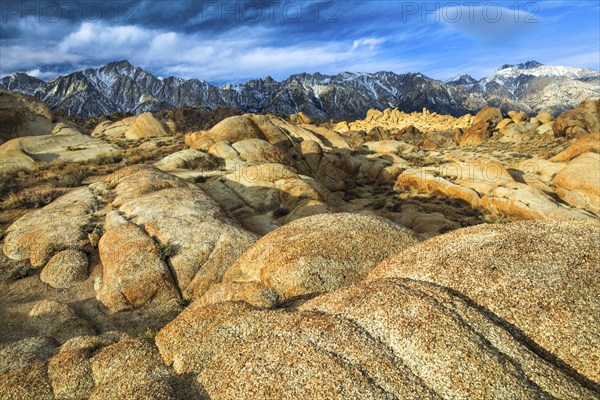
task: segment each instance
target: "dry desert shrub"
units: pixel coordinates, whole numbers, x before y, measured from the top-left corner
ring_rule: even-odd
[[[126,165],[130,165],[142,163],[159,157],[161,152],[161,148],[147,149],[137,147],[135,148],[131,148],[126,151],[124,159]]]
[[[42,207],[48,204],[63,194],[64,194],[64,190],[57,189],[37,188],[30,188],[15,192],[8,195],[2,203],[2,208],[6,210],[13,209],[33,209]]]
[[[75,187],[80,186],[83,181],[87,178],[89,174],[89,170],[86,165],[76,164],[70,164],[65,167],[58,176],[57,186],[68,187]]]
[[[16,193],[21,189],[21,185],[19,181],[17,172],[5,172],[0,174],[0,199],[5,199],[12,194]]]

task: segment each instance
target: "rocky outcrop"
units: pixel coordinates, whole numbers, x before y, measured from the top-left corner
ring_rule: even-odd
[[[53,256],[48,262],[40,274],[40,280],[55,288],[68,288],[73,286],[86,280],[88,276],[88,258],[87,254],[79,250],[69,249],[60,252]]]
[[[272,288],[257,281],[235,282],[225,282],[213,285],[197,300],[193,303],[195,307],[206,306],[213,304],[228,302],[244,302],[261,309],[269,309],[274,308],[278,305],[279,297],[277,292]]]
[[[171,171],[181,169],[190,169],[204,171],[211,171],[220,167],[221,163],[208,153],[191,149],[188,149],[173,153],[165,157],[154,164],[155,167],[163,171]]]
[[[116,226],[113,234],[109,229],[100,241],[100,257],[104,265],[105,259],[118,270],[105,270],[117,280],[103,278],[98,288],[99,298],[113,310],[141,306],[160,297],[158,304],[180,297],[190,299],[200,296],[215,282],[219,282],[226,270],[257,238],[240,227],[223,212],[217,203],[200,189],[177,178],[150,167],[131,167],[118,171],[108,178],[108,182],[115,187],[116,196],[112,203],[122,216],[110,215],[106,219],[115,219]],[[131,290],[137,300],[132,302],[119,286],[125,282],[131,285]],[[145,283],[137,276],[145,267],[149,281]],[[129,250],[120,254],[112,250],[116,246]],[[103,300],[106,294],[111,296],[109,301]]]
[[[54,338],[57,342],[62,343],[75,336],[88,335],[92,335],[96,333],[89,323],[89,322],[77,315],[76,313],[69,305],[52,300],[42,300],[35,303],[29,314],[31,323],[35,328],[40,336],[49,337]]]
[[[558,116],[554,125],[554,134],[558,137],[565,136],[567,139],[578,138],[600,131],[600,120],[599,116],[600,102],[600,98],[598,101],[590,100],[583,101],[578,108],[567,111]]]
[[[58,344],[55,340],[49,337],[31,337],[13,343],[9,346],[5,346],[0,349],[0,377],[12,370],[17,370],[39,361],[43,361],[49,357],[54,351]]]
[[[291,164],[289,157],[281,150],[264,140],[258,139],[245,139],[232,144],[224,141],[218,142],[209,148],[208,153],[223,161],[225,168],[230,171],[235,171],[248,166],[267,163],[272,163]]]
[[[491,132],[503,119],[502,111],[500,109],[493,107],[487,107],[478,112],[476,116],[473,119],[472,124],[463,134],[460,141],[460,146],[469,146],[476,145],[490,138],[491,136]]]
[[[306,176],[300,175],[285,165],[269,163],[246,167],[220,178],[214,178],[201,186],[218,201],[225,210],[230,212],[248,229],[259,234],[265,234],[283,224],[299,218],[317,214],[322,214],[344,206],[340,200],[332,195],[329,191],[314,180]]]
[[[556,193],[567,203],[573,206],[588,210],[600,216],[600,154],[596,153],[584,153],[573,159],[562,169],[558,172],[553,181]]]
[[[91,133],[91,136],[95,137],[104,136],[112,138],[122,138],[128,130],[135,122],[135,117],[131,116],[132,117],[127,117],[117,121],[106,120],[101,122],[95,127]]]
[[[73,191],[60,197],[50,204],[41,209],[30,212],[19,219],[6,230],[4,238],[3,251],[6,256],[14,260],[28,260],[34,268],[43,267],[55,255],[66,250],[79,250],[83,251],[91,247],[88,236],[94,219],[94,215],[99,203],[95,194],[89,189],[85,187]]]
[[[370,275],[370,279],[399,277],[426,282],[456,291],[498,316],[506,324],[511,324],[547,352],[551,353],[591,380],[598,380],[600,372],[592,360],[598,357],[599,323],[588,318],[588,310],[598,308],[597,300],[592,295],[599,280],[595,265],[600,261],[600,253],[593,243],[593,236],[600,234],[600,224],[596,221],[584,221],[546,221],[522,222],[503,225],[483,225],[453,232],[414,246],[381,263]]]
[[[600,132],[590,134],[582,137],[573,142],[567,149],[560,153],[550,159],[550,161],[555,162],[568,162],[582,154],[587,153],[595,153],[600,154]]]
[[[201,394],[191,387],[182,389],[177,377],[164,365],[154,345],[145,339],[125,337],[120,337],[116,334],[106,334],[101,336],[87,336],[77,337],[64,344],[56,355],[46,354],[43,361],[31,362],[20,368],[15,368],[0,376],[0,391],[5,398],[30,398],[43,399],[66,398],[112,399],[139,399],[150,398],[164,400],[173,400],[179,398],[198,398]]]
[[[139,227],[114,212],[107,214],[105,228],[106,232],[100,240],[98,249],[103,268],[101,278],[96,284],[97,299],[113,312],[131,308],[138,308],[152,302],[158,305],[170,302],[177,303],[178,295],[176,284],[169,268],[164,261],[158,244]]]
[[[509,172],[501,163],[485,158],[463,162],[452,162],[436,167],[416,169],[408,169],[398,176],[394,189],[401,193],[407,191],[428,193],[433,195],[461,201],[476,209],[480,209],[494,216],[500,216],[513,220],[550,218],[555,219],[588,218],[592,215],[582,211],[568,208],[558,203],[543,191],[554,190],[547,185],[552,185],[552,180],[559,170],[554,163],[546,162],[551,165],[544,168],[544,162],[528,162],[521,166],[517,165],[513,171],[526,170],[519,173],[520,178],[530,179],[528,184],[515,181]],[[544,170],[547,176],[544,182]]]
[[[275,290],[281,303],[297,298],[329,291],[361,281],[377,263],[402,248],[418,242],[416,236],[410,231],[381,218],[365,215],[341,213],[319,215],[295,220],[263,237],[229,268],[223,278],[224,282],[259,282]]]
[[[146,112],[136,117],[133,123],[128,128],[124,135],[125,139],[145,139],[147,138],[169,136],[163,124],[154,117],[152,113]]]
[[[167,126],[150,112],[146,112],[137,116],[128,117],[115,122],[108,120],[103,121],[98,124],[91,133],[92,137],[103,136],[113,138],[123,138],[131,140],[141,140],[151,138],[168,136],[172,134]]]
[[[598,328],[589,319],[588,310],[598,307],[596,298],[590,295],[598,283],[590,277],[600,257],[598,250],[574,269],[571,260],[592,243],[581,233],[599,230],[597,222],[533,222],[469,228],[416,244],[383,262],[371,273],[368,281],[321,295],[291,310],[263,310],[242,302],[228,302],[216,304],[194,303],[158,333],[156,342],[163,359],[178,374],[195,376],[209,397],[238,398],[249,392],[257,398],[286,397],[345,397],[356,395],[362,398],[474,398],[519,396],[523,398],[556,397],[595,398],[597,369],[592,361],[597,355]]]
[[[27,170],[33,168],[37,163],[53,161],[62,162],[91,162],[100,157],[118,156],[121,152],[118,148],[97,138],[93,138],[82,133],[73,127],[62,123],[57,123],[48,135],[22,137],[8,141],[0,146],[0,170],[7,171]]]
[[[357,120],[349,123],[341,122],[334,127],[334,130],[343,134],[353,131],[363,131],[368,133],[364,136],[366,141],[397,140],[414,145],[422,146],[425,139],[423,132],[427,134],[435,132],[442,133],[446,135],[451,134],[454,128],[466,129],[470,122],[471,116],[467,115],[460,118],[456,118],[450,115],[445,115],[427,112],[423,113],[419,112],[406,113],[396,109],[388,109],[381,111],[373,109],[368,111],[366,117],[362,120]]]
[[[259,139],[266,140],[266,138],[253,120],[251,116],[246,115],[227,118],[220,122],[208,131],[193,132],[185,136],[185,142],[190,148],[194,149],[208,151],[216,142],[225,141],[232,144],[245,139]]]
[[[52,129],[53,115],[47,105],[31,96],[2,90],[0,90],[0,144],[15,138],[27,136],[36,136],[49,134]]]
[[[590,214],[575,209],[571,209],[557,202],[546,194],[541,190],[532,186],[516,182],[510,182],[498,186],[487,195],[482,198],[480,204],[482,208],[492,215],[506,218],[512,221],[520,220],[541,219],[567,219],[590,218]]]

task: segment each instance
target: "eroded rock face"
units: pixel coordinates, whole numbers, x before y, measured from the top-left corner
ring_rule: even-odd
[[[461,398],[510,397],[516,395],[523,398],[544,397],[548,392],[557,397],[574,396],[592,397],[592,391],[574,379],[558,365],[547,362],[544,356],[532,353],[528,342],[512,335],[511,329],[498,322],[497,317],[458,292],[454,292],[423,280],[395,278],[374,280],[364,285],[344,289],[324,295],[306,303],[301,307],[302,311],[315,311],[353,322],[387,348],[414,374],[419,378],[419,384],[442,398]],[[370,347],[372,352],[379,352],[376,348]]]
[[[107,334],[99,336],[83,336],[74,338],[62,346],[59,351],[43,352],[38,355],[41,360],[34,358],[23,362],[21,367],[11,366],[10,371],[0,376],[0,391],[4,398],[20,398],[51,399],[60,398],[119,399],[149,399],[172,400],[180,398],[198,398],[201,394],[192,387],[182,388],[174,374],[163,363],[155,346],[145,339]]]
[[[192,308],[185,311],[181,319],[176,319],[157,335],[157,344],[166,362],[173,365],[176,372],[197,375],[197,380],[211,398],[242,398],[249,392],[257,399],[277,398],[346,398],[356,396],[362,398],[379,398],[395,395],[400,398],[436,398],[401,362],[395,363],[393,354],[357,326],[342,319],[310,312],[305,313],[267,312],[254,310],[240,303],[226,303],[208,308]],[[183,326],[183,317],[190,321],[190,328]]]
[[[580,155],[584,153],[600,153],[600,132],[587,135],[582,137],[573,142],[569,147],[562,152],[551,158],[550,161],[555,162],[568,162]]]
[[[168,266],[165,263],[157,243],[138,226],[129,222],[116,212],[110,212],[106,218],[105,233],[100,240],[98,248],[103,267],[101,280],[96,284],[97,298],[112,311],[118,311],[130,308],[136,308],[145,305],[151,301],[161,303],[178,300],[177,288]]]
[[[358,282],[381,260],[405,247],[417,242],[416,236],[409,230],[378,217],[345,213],[319,215],[300,219],[289,223],[265,236],[254,245],[228,270],[223,278],[224,282],[259,282],[274,289],[278,293],[279,301],[284,302],[294,298],[328,291]]]
[[[7,141],[16,138],[26,136],[36,136],[49,134],[52,129],[52,125],[53,115],[47,105],[33,97],[23,94],[0,90],[0,141]]]
[[[561,170],[555,164],[544,160],[532,160],[513,166],[512,170],[526,183],[516,182],[506,168],[498,162],[483,157],[478,159],[461,162],[452,162],[433,168],[408,169],[398,176],[394,189],[398,192],[408,191],[429,193],[433,195],[461,201],[476,209],[481,209],[490,214],[507,218],[511,220],[536,219],[566,219],[589,218],[593,216],[581,210],[573,209],[559,203],[545,192],[553,191],[552,183],[554,176]],[[580,172],[584,170],[578,165],[572,168]],[[579,203],[575,207],[585,208]]]
[[[170,171],[180,169],[190,169],[204,171],[211,171],[219,168],[221,163],[212,156],[207,153],[200,151],[191,149],[188,149],[173,153],[165,157],[154,164],[155,167],[163,171]]]
[[[486,140],[491,137],[492,131],[503,119],[502,113],[500,109],[493,107],[486,107],[477,113],[477,114],[473,119],[472,124],[463,134],[460,141],[460,146],[469,146],[476,145]]]
[[[478,112],[473,119],[473,123],[475,123],[483,121],[488,122],[491,126],[495,127],[503,118],[502,112],[499,108],[491,107],[486,107]]]
[[[587,378],[598,381],[600,372],[594,360],[599,356],[600,327],[597,320],[590,317],[589,310],[596,310],[600,305],[596,296],[592,295],[600,282],[596,266],[600,261],[600,250],[592,243],[600,233],[600,222],[593,220],[576,221],[542,221],[520,222],[503,225],[483,225],[455,231],[414,246],[381,263],[369,276],[371,280],[393,277],[398,277],[431,283],[440,287],[454,290],[500,317],[504,322],[511,324],[544,349],[568,364]]]
[[[56,254],[65,250],[84,250],[89,249],[90,245],[88,234],[94,218],[93,214],[96,210],[99,203],[95,194],[89,188],[85,187],[73,191],[62,196],[50,204],[41,209],[33,211],[25,215],[10,226],[5,233],[3,249],[5,255],[14,260],[29,260],[32,266],[37,268],[42,267]]]
[[[127,117],[115,122],[108,120],[100,122],[91,133],[91,136],[104,136],[118,139],[123,138],[131,140],[141,140],[151,138],[169,136],[173,134],[173,130],[168,123],[164,123],[148,111],[137,116]]]
[[[118,171],[107,180],[116,183],[115,192],[117,196],[113,202],[121,215],[114,214],[107,215],[107,233],[102,237],[99,247],[101,260],[116,268],[107,286],[103,282],[98,289],[99,298],[113,310],[144,305],[150,300],[164,303],[178,298],[191,299],[201,295],[214,283],[219,282],[226,269],[256,240],[255,236],[242,228],[225,214],[216,202],[200,189],[181,180],[151,167],[132,167]],[[125,282],[129,283],[134,301],[120,287]],[[144,283],[138,274],[145,269],[144,275],[149,281]],[[127,249],[120,253],[114,252],[114,248]],[[115,221],[114,230],[110,229],[110,221]]]
[[[186,135],[185,141],[188,146],[193,149],[208,151],[211,146],[220,141],[226,141],[230,143],[234,143],[241,140],[248,139],[259,139],[266,140],[266,138],[253,120],[251,116],[247,115],[236,116],[225,119],[207,131],[199,131]]]
[[[81,251],[72,249],[68,249],[58,253],[51,258],[42,271],[40,275],[40,279],[51,286],[57,288],[68,288],[86,280],[88,276],[88,258],[87,254]]]
[[[266,163],[282,163],[287,164],[292,163],[286,153],[264,140],[258,139],[245,139],[232,144],[222,141],[216,143],[207,151],[214,157],[222,160],[227,170],[234,171],[248,166]]]
[[[561,204],[559,204],[539,189],[528,185],[516,182],[510,182],[498,186],[488,194],[481,199],[480,205],[489,212],[494,215],[506,217],[510,220],[549,219],[573,219],[588,218],[591,216],[578,210],[571,209]]]
[[[90,394],[90,399],[110,399],[125,398],[140,399],[152,397],[158,399],[175,399],[175,391],[170,382],[171,375],[169,371],[162,363],[154,345],[143,339],[124,339],[101,350],[89,359],[91,370],[91,374],[95,383],[95,387]]]
[[[243,301],[257,308],[268,309],[277,307],[279,297],[276,291],[272,288],[257,281],[251,281],[249,282],[225,282],[213,285],[197,300],[193,303],[196,307],[232,301],[237,302]]]
[[[39,335],[53,338],[58,342],[62,343],[75,336],[88,335],[92,335],[96,333],[89,323],[89,322],[77,315],[69,305],[52,300],[42,300],[34,304],[29,314],[29,316]]]
[[[556,192],[564,201],[573,206],[588,210],[600,216],[600,154],[596,153],[584,153],[573,159],[562,169],[558,172],[553,181],[556,188]]]
[[[9,346],[5,346],[0,349],[0,377],[10,371],[20,369],[35,362],[43,361],[53,353],[58,344],[55,340],[49,337],[44,337],[40,336],[27,338],[13,343]]]
[[[328,190],[313,179],[295,172],[292,168],[282,164],[266,163],[242,168],[221,178],[212,180],[203,185],[204,189],[214,197],[225,210],[232,213],[234,217],[240,221],[244,227],[258,234],[265,234],[284,223],[303,217],[330,212],[341,202]]]
[[[462,136],[460,142],[460,146],[469,146],[476,145],[490,138],[491,135],[489,122],[485,121],[480,121],[475,123],[466,130]]]
[[[583,101],[578,108],[564,112],[557,118],[554,127],[554,132],[557,137],[564,136],[568,139],[578,138],[600,131],[600,125],[599,110],[600,99],[598,101],[590,100]]]
[[[84,134],[74,127],[58,122],[47,135],[21,137],[8,141],[0,146],[0,171],[4,172],[9,171],[29,170],[37,164],[50,161],[67,162],[92,162],[100,156],[115,156],[121,153],[117,147],[101,140]]]
[[[590,361],[597,357],[598,329],[588,311],[598,307],[596,298],[589,295],[598,282],[594,267],[600,259],[600,252],[594,251],[573,269],[573,262],[590,243],[584,232],[600,233],[598,222],[555,221],[472,227],[416,244],[381,263],[366,281],[326,293],[288,311],[258,309],[245,302],[194,303],[158,333],[156,342],[165,363],[172,365],[176,373],[193,375],[211,398],[240,398],[251,392],[256,398],[289,397],[344,397],[356,395],[366,398],[477,398],[518,396],[522,398],[558,397],[595,398],[598,368]]]
[[[168,135],[167,131],[161,122],[154,117],[151,113],[147,112],[135,117],[135,121],[130,125],[124,135],[126,139],[143,139],[153,137],[160,137]]]

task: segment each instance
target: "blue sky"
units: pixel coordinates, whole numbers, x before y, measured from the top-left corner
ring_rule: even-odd
[[[324,1],[318,2],[261,0],[249,1],[74,1],[19,1],[3,0],[0,4],[0,76],[20,70],[45,80],[87,67],[97,67],[112,61],[125,59],[159,76],[195,77],[214,82],[238,82],[269,75],[279,80],[300,72],[334,74],[345,71],[363,72],[392,71],[397,73],[420,72],[437,79],[447,79],[459,74],[467,73],[477,78],[487,75],[503,64],[536,60],[543,63],[600,69],[600,3],[596,1],[436,1]]]

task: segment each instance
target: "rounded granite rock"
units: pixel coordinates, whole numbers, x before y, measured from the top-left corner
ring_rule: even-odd
[[[363,279],[378,262],[402,250],[406,247],[418,242],[417,236],[408,229],[376,216],[346,213],[316,215],[296,220],[266,235],[252,246],[224,275],[223,282],[248,281],[257,281],[274,289],[278,294],[281,303],[295,298],[329,291],[358,282]]]
[[[68,288],[86,280],[88,276],[88,258],[86,253],[78,250],[70,249],[58,253],[53,256],[45,266],[40,275],[40,280],[55,288]]]
[[[376,267],[370,274],[368,280],[395,277],[429,283],[459,294],[470,302],[476,303],[480,309],[498,315],[499,322],[517,335],[534,343],[539,352],[568,365],[579,374],[597,382],[600,380],[600,369],[597,361],[600,356],[600,320],[596,317],[600,312],[600,302],[597,291],[600,286],[600,249],[596,240],[600,235],[600,221],[591,220],[548,220],[524,221],[501,225],[482,225],[461,229],[427,240],[389,258]]]

